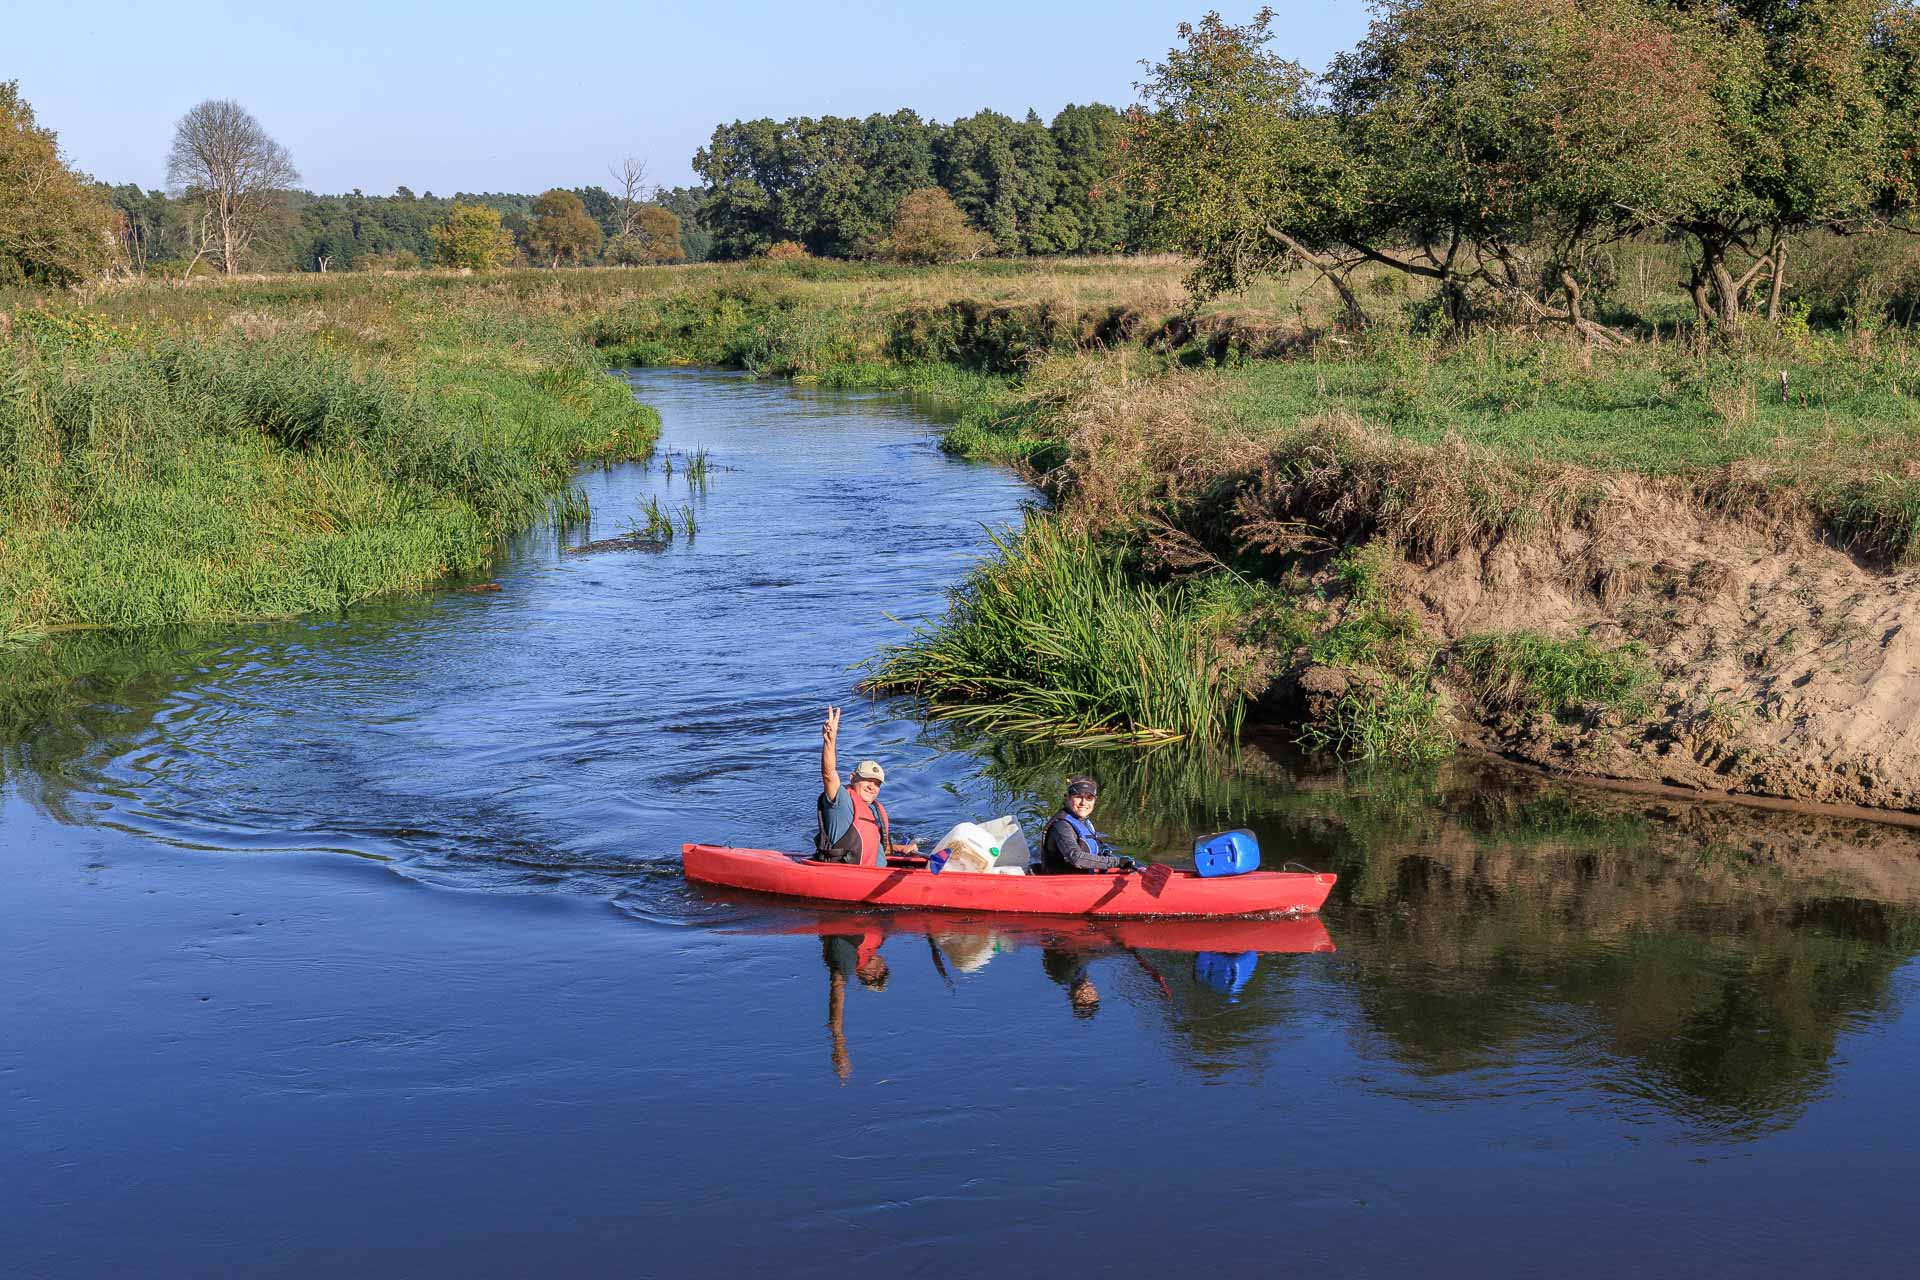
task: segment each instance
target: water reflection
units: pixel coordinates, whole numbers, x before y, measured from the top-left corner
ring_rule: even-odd
[[[885,991],[897,964],[922,957],[948,990],[983,974],[991,964],[1017,965],[1021,955],[1038,955],[1040,972],[1064,994],[1066,1011],[1085,1020],[1098,1014],[1102,998],[1092,966],[1113,958],[1146,977],[1165,1008],[1168,1025],[1192,1038],[1196,1057],[1218,1057],[1203,1032],[1225,1007],[1238,1004],[1259,971],[1262,957],[1332,954],[1337,949],[1325,923],[1319,917],[1227,920],[1088,920],[925,912],[850,912],[776,907],[757,895],[705,885],[698,890],[709,906],[729,905],[747,914],[725,928],[730,932],[766,936],[817,936],[828,981],[828,1023],[833,1071],[844,1080],[853,1076],[845,1012],[850,983],[873,992]]]

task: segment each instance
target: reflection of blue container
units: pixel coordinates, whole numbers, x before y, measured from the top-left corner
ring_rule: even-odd
[[[1233,955],[1211,952],[1198,952],[1194,958],[1195,977],[1199,983],[1223,995],[1236,996],[1246,987],[1256,968],[1258,955],[1255,951]]]
[[[1242,829],[1227,832],[1197,840],[1194,851],[1194,864],[1197,874],[1204,877],[1236,875],[1256,870],[1260,864],[1260,854],[1257,841],[1252,832]]]

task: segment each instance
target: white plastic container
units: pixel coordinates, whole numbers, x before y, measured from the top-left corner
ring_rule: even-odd
[[[1000,857],[1001,849],[997,841],[980,825],[963,821],[953,828],[937,842],[929,864],[936,874],[946,872],[983,873],[992,869]]]
[[[1031,860],[1029,846],[1016,818],[1010,815],[996,818],[986,823],[979,824],[1000,849],[996,870],[1005,873],[1013,873],[1029,864]]]

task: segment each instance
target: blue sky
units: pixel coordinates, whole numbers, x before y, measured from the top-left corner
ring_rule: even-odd
[[[1068,102],[1128,103],[1143,58],[1159,58],[1174,43],[1176,25],[1216,5],[1230,21],[1247,19],[1258,5],[1199,0],[1189,4],[1110,0],[1067,3],[980,1],[935,6],[826,3],[549,3],[371,4],[350,0],[300,6],[223,0],[182,5],[0,0],[0,79],[16,78],[41,123],[56,130],[71,163],[99,178],[159,186],[174,121],[196,101],[223,96],[239,100],[292,154],[308,188],[320,191],[529,191],[606,182],[607,167],[628,151],[647,158],[652,179],[671,185],[693,181],[689,160],[718,122],[761,116],[860,115],[906,107],[942,121],[988,107],[1019,116],[1030,106],[1047,118]],[[1356,39],[1366,24],[1363,0],[1330,0],[1317,4],[1277,4],[1278,51],[1316,67]]]

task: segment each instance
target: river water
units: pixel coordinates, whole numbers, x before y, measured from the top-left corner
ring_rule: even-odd
[[[707,449],[715,468],[703,492],[659,462],[587,474],[593,528],[529,533],[504,551],[487,591],[410,596],[294,623],[68,638],[6,664],[0,738],[0,1275],[836,1275],[866,1265],[894,1274],[1325,1274],[1908,1273],[1920,941],[1920,838],[1891,827],[1575,790],[1470,761],[1418,773],[1313,768],[1272,747],[1222,761],[1049,754],[921,723],[909,702],[859,699],[850,667],[940,607],[944,590],[1029,493],[1005,473],[943,458],[930,418],[899,398],[828,393],[702,372],[632,374],[665,419],[664,451]],[[1341,874],[1323,919],[1214,938],[945,918],[858,918],[693,889],[677,871],[682,840],[800,847],[810,832],[821,708],[845,703],[844,758],[880,757],[897,826],[927,838],[961,817],[1043,816],[1069,770],[1102,776],[1100,821],[1136,852],[1166,855],[1209,829],[1252,827],[1267,856]],[[699,531],[662,552],[563,550],[619,531],[648,496],[694,511]],[[877,946],[886,976],[845,974]]]

